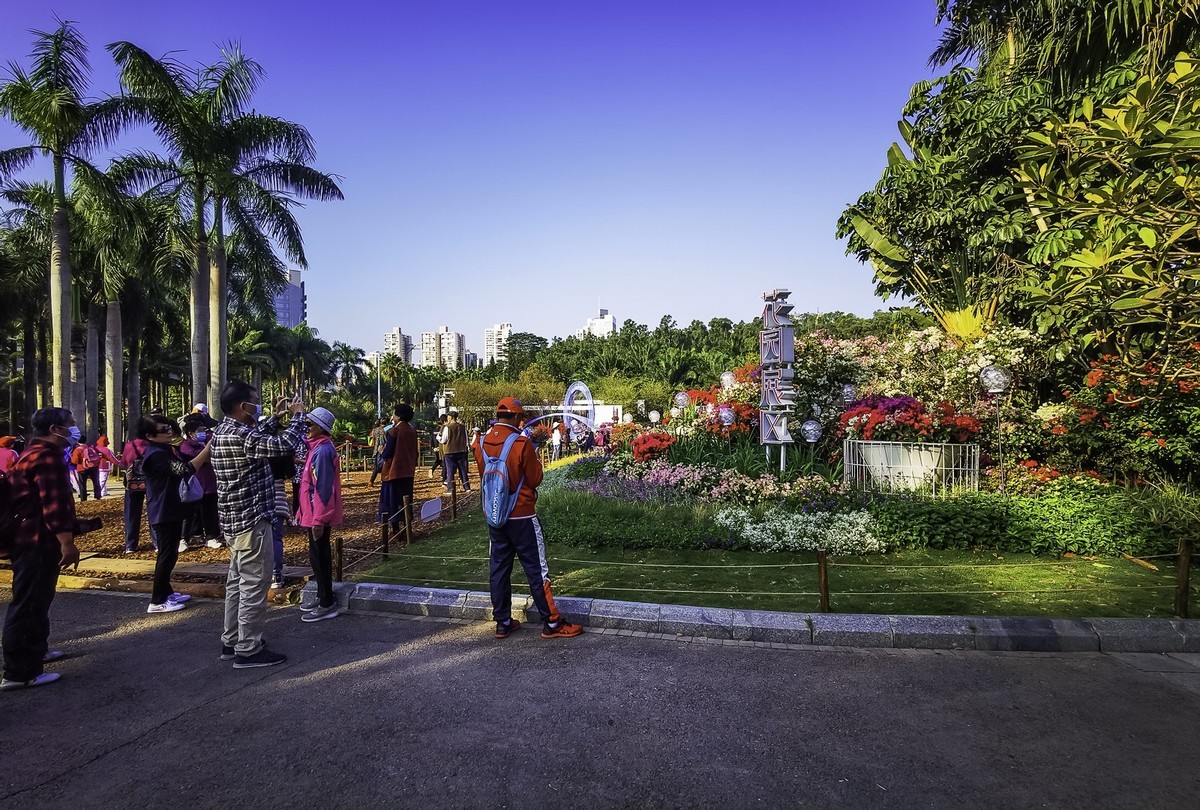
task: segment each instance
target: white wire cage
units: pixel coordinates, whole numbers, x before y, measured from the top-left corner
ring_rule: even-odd
[[[979,489],[980,450],[978,444],[885,442],[875,441],[844,440],[843,481],[853,487],[879,493],[900,492],[941,497]]]

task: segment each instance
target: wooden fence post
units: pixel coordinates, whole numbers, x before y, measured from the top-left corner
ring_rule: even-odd
[[[1190,576],[1191,557],[1193,541],[1190,535],[1183,535],[1179,542],[1179,550],[1177,562],[1177,575],[1175,591],[1175,616],[1182,618],[1189,618]]]
[[[403,500],[404,510],[405,544],[407,546],[412,544],[413,523],[412,504],[412,496],[404,496]]]
[[[452,476],[450,480],[450,486],[451,514],[452,520],[457,520],[457,495],[456,478]]]
[[[817,553],[819,588],[819,607],[821,613],[830,613],[827,557],[827,551],[818,549]]]
[[[386,517],[381,524],[381,541],[382,551],[384,555],[388,555],[389,551],[390,531],[390,525],[389,521]]]
[[[333,550],[333,558],[334,580],[339,582],[343,581],[343,539],[339,535],[335,540]]]

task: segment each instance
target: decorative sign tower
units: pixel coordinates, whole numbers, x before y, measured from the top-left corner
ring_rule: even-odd
[[[780,471],[786,466],[786,446],[794,442],[788,430],[788,417],[794,405],[793,369],[794,357],[794,332],[790,314],[794,307],[785,300],[791,295],[787,289],[775,289],[762,295],[765,304],[762,316],[763,327],[760,333],[761,388],[760,415],[760,443],[764,445],[769,459],[771,445],[780,445]]]

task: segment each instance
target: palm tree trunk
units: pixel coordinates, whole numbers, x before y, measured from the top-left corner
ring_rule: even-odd
[[[44,316],[39,319],[38,340],[38,373],[39,385],[38,408],[50,406],[51,401],[51,391],[52,385],[49,370],[50,366],[49,343],[49,332],[47,318]]]
[[[196,403],[206,402],[209,377],[209,326],[210,264],[204,215],[205,191],[203,181],[198,181],[195,193],[194,236],[196,240],[196,266],[190,290],[192,397]]]
[[[129,362],[128,371],[128,419],[125,439],[132,440],[136,435],[136,426],[141,417],[142,396],[141,385],[141,339],[136,333],[131,335],[131,339],[128,347]]]
[[[118,431],[123,413],[123,374],[122,315],[119,301],[108,301],[106,308],[105,353],[105,386],[106,420],[105,430],[111,442],[119,441],[121,435]]]
[[[89,302],[85,370],[85,413],[87,418],[85,432],[89,437],[94,438],[103,432],[100,421],[100,404],[99,387],[103,326],[105,310],[94,302]]]
[[[22,341],[24,380],[24,403],[26,434],[26,438],[32,438],[31,422],[29,418],[36,409],[39,384],[37,342],[34,318],[26,318],[23,323]]]
[[[62,407],[68,408],[76,418],[80,429],[86,432],[87,428],[86,419],[86,405],[85,390],[87,327],[87,323],[72,324],[70,350],[70,377],[69,400],[62,403]]]
[[[227,379],[228,369],[228,314],[227,265],[223,238],[223,198],[214,193],[213,208],[213,242],[210,285],[209,312],[210,320],[209,349],[209,378],[207,402],[215,417],[220,418],[219,400],[220,390]]]
[[[65,186],[65,164],[62,155],[53,155],[54,188],[54,208],[52,218],[52,238],[50,260],[50,304],[52,328],[53,375],[51,393],[52,402],[59,406],[66,406],[70,395],[71,293],[70,243]]]

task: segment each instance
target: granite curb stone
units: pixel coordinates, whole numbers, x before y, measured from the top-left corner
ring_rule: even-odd
[[[652,637],[733,643],[737,641],[828,648],[970,649],[983,651],[1181,653],[1200,652],[1200,620],[1156,619],[1053,619],[1029,617],[896,616],[869,614],[811,614],[642,603],[565,596],[555,598],[560,612],[571,622],[613,634],[647,634]],[[341,609],[418,615],[473,621],[491,620],[491,596],[483,592],[371,583],[333,583]],[[529,623],[542,621],[530,596],[513,596],[513,615]],[[300,593],[302,607],[316,604],[316,585],[310,580]]]

